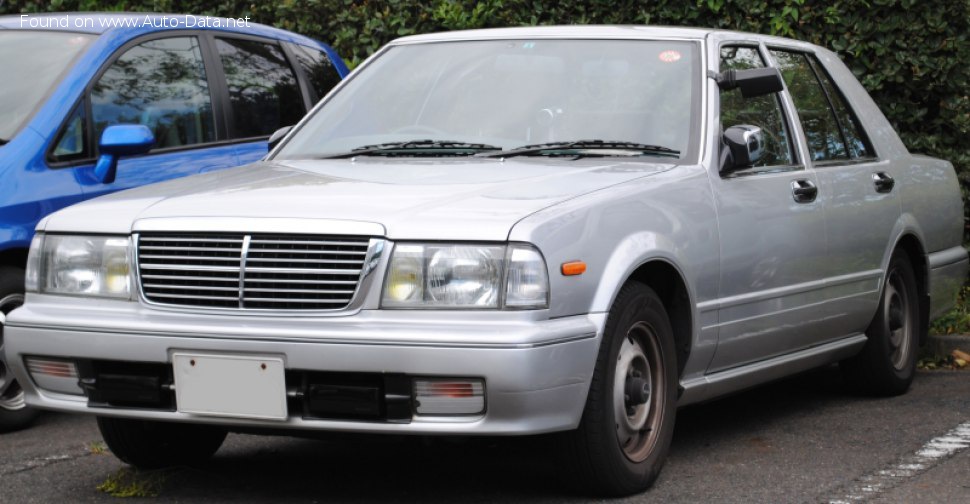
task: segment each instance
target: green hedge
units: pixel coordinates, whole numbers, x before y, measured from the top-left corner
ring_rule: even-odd
[[[0,3],[0,13],[55,11],[116,10],[176,12],[236,17],[249,16],[255,21],[296,31],[331,43],[352,67],[384,43],[398,36],[445,30],[502,26],[560,24],[647,24],[713,27],[782,35],[813,42],[836,50],[862,82],[901,135],[910,150],[947,159],[954,163],[963,183],[965,198],[970,195],[970,98],[970,0],[836,0],[825,2],[806,0],[588,0],[584,2],[521,0],[388,0],[383,2],[364,0],[277,0],[272,2],[231,0],[9,0]]]

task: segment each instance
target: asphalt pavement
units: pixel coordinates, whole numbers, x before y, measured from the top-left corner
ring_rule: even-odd
[[[858,397],[844,391],[837,368],[829,367],[727,398],[680,410],[671,455],[657,483],[649,492],[616,502],[794,502],[967,503],[970,497],[970,371],[920,371],[910,393],[890,400]],[[126,468],[106,450],[92,418],[47,413],[32,429],[0,436],[0,502],[110,502],[119,500],[105,490],[151,496],[150,502],[587,502],[596,500],[575,492],[561,476],[563,461],[557,458],[556,437],[481,439],[443,439],[335,435],[311,440],[286,437],[234,434],[207,465],[138,473]]]

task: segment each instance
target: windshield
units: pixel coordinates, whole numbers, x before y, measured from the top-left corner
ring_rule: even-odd
[[[90,35],[44,31],[1,31],[0,36],[0,68],[5,76],[0,81],[0,142],[10,140],[58,81],[70,63],[94,37]]]
[[[587,40],[537,40],[463,41],[394,46],[372,62],[323,105],[275,157],[292,159],[333,156],[397,142],[430,141],[453,147],[454,143],[481,144],[506,150],[532,145],[593,140],[641,144],[676,151],[674,158],[685,159],[691,154],[692,130],[699,95],[700,67],[697,43],[679,41]],[[657,150],[641,149],[645,156]]]

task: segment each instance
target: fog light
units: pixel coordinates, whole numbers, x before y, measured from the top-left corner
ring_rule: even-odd
[[[77,395],[83,395],[83,391],[78,384],[78,374],[76,365],[73,361],[28,357],[26,362],[29,373],[38,387],[47,391]]]
[[[484,384],[482,380],[441,379],[435,380],[418,379],[414,381],[414,395],[416,410],[419,415],[462,415],[481,414],[485,409]]]

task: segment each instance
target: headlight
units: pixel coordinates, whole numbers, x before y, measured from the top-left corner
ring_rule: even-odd
[[[547,307],[548,280],[544,261],[538,251],[526,245],[397,244],[392,255],[384,288],[382,306],[386,308],[461,308],[468,309],[508,307],[518,309]]]
[[[131,285],[129,254],[130,242],[129,237],[101,236],[39,235],[32,244],[26,277],[28,288],[45,293],[110,297],[130,299]]]

